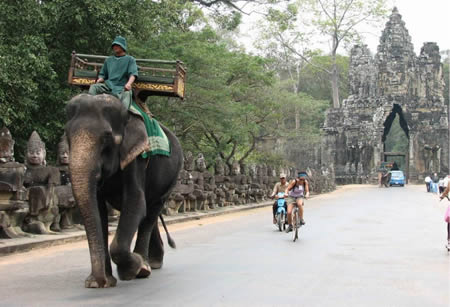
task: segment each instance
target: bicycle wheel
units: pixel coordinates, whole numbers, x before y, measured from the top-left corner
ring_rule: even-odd
[[[282,219],[283,231],[287,230],[286,229],[286,218],[287,218],[285,213],[282,213]]]
[[[280,232],[281,230],[282,232],[282,220],[281,215],[283,214],[279,213],[277,215],[277,224]]]
[[[292,218],[293,232],[293,242],[295,242],[298,238],[298,231],[299,223],[298,208],[295,208],[293,213],[294,213]]]
[[[296,238],[295,234],[296,232],[297,223],[296,216],[296,209],[295,207],[292,213],[291,222],[292,220],[292,225],[293,229],[292,230],[293,241],[295,242]]]

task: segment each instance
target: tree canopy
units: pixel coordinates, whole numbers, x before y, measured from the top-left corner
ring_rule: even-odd
[[[269,24],[276,25],[261,42],[262,53],[258,56],[248,54],[231,40],[228,34],[233,32],[251,8],[252,1],[180,0],[101,0],[66,1],[62,0],[0,1],[0,106],[1,122],[10,129],[16,141],[16,159],[22,160],[27,139],[33,130],[37,130],[46,144],[50,153],[54,152],[64,127],[65,102],[81,90],[67,86],[67,80],[71,51],[107,55],[111,53],[111,41],[117,34],[128,38],[129,53],[135,57],[183,61],[187,68],[186,100],[182,101],[172,98],[152,97],[147,100],[150,109],[159,120],[174,130],[180,139],[185,150],[203,152],[210,164],[218,154],[230,165],[234,161],[263,161],[280,162],[283,157],[265,152],[263,144],[275,144],[280,139],[300,137],[305,140],[320,139],[320,127],[324,118],[324,112],[332,98],[326,71],[336,63],[340,76],[340,91],[345,93],[348,58],[340,55],[333,57],[318,50],[305,50],[306,61],[287,45],[273,46],[274,36],[284,31],[293,31],[298,5],[288,1],[261,0],[258,4],[288,4],[288,11],[270,11],[266,18]],[[213,10],[206,14],[204,8]]]

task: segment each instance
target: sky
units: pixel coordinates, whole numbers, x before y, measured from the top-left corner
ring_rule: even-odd
[[[424,42],[436,42],[441,50],[450,50],[450,0],[389,0],[389,8],[397,7],[408,30],[412,40],[416,54],[419,54]],[[258,19],[262,17],[256,13],[249,16],[243,15],[243,23],[240,28],[242,33],[239,40],[249,51],[254,51],[252,45],[253,39],[257,36],[255,26],[257,29]],[[382,31],[385,27],[385,23],[377,29],[371,30],[371,34],[366,35],[365,41],[372,53],[376,53],[376,51]],[[340,54],[346,54],[345,50],[340,50]]]

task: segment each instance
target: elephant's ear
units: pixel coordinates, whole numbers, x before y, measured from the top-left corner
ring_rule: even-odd
[[[129,118],[124,130],[124,134],[120,148],[120,166],[122,170],[140,154],[150,149],[146,129],[143,120],[138,117],[138,116],[130,114]]]

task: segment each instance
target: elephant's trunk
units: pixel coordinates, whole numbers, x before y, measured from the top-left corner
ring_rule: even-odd
[[[80,130],[71,138],[70,155],[70,169],[73,192],[83,218],[89,246],[92,269],[91,275],[97,282],[99,287],[103,287],[106,281],[105,260],[105,248],[103,242],[103,236],[102,225],[97,200],[97,181],[96,176],[98,168],[97,163],[99,157],[97,147],[98,145],[94,136],[86,130]]]

